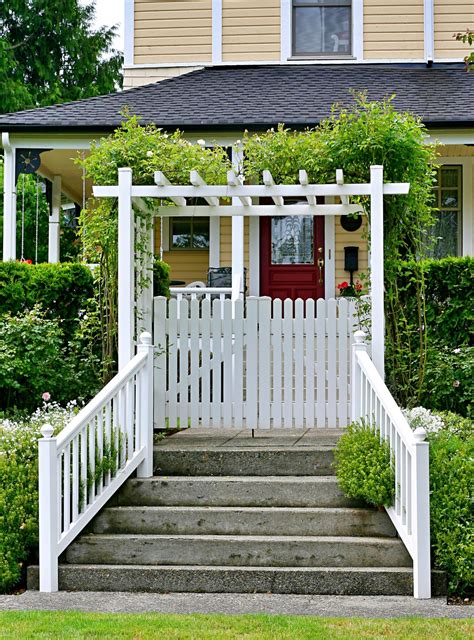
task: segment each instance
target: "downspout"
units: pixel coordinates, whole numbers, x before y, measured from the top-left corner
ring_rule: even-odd
[[[434,60],[434,0],[424,0],[424,55],[427,66],[431,66]]]

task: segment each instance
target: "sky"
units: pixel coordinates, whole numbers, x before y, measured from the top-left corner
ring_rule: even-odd
[[[105,26],[113,26],[115,23],[119,25],[117,36],[114,43],[115,48],[123,52],[124,49],[123,38],[124,6],[124,0],[93,0],[96,7],[96,27]],[[91,0],[80,0],[80,4],[90,4]]]

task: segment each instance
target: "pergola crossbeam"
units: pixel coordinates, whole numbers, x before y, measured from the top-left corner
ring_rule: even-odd
[[[229,170],[227,173],[227,184],[232,187],[239,186],[243,185],[243,180],[236,174],[234,170]],[[252,202],[251,198],[248,196],[240,196],[239,199],[243,206],[251,206]]]
[[[251,217],[286,216],[317,216],[346,215],[360,213],[364,213],[362,206],[357,204],[349,205],[333,204],[312,206],[303,202],[299,204],[277,206],[279,205],[254,205],[244,208],[239,205],[227,205],[219,207],[212,207],[204,205],[200,205],[181,207],[161,207],[154,215],[164,217],[179,217],[180,215],[188,217],[201,217],[240,216],[244,215]]]
[[[201,176],[195,169],[190,172],[190,181],[192,185],[197,187],[201,187],[208,186],[204,180]],[[202,196],[211,207],[215,207],[219,205],[219,198],[214,196]]]
[[[275,183],[272,175],[269,170],[263,170],[263,182],[266,187],[274,187]],[[284,206],[284,201],[283,196],[277,195],[273,195],[269,194],[272,199],[277,206]]]
[[[170,181],[166,177],[163,172],[157,171],[154,176],[155,182],[159,189],[162,189],[171,185]],[[176,195],[177,196],[170,196],[160,195],[157,197],[167,197],[174,202],[177,206],[186,206],[186,201],[185,197]],[[133,193],[133,187],[132,189],[132,196],[141,197],[148,197]],[[154,197],[153,195],[149,197]]]
[[[309,185],[309,179],[306,170],[299,170],[299,181],[301,185],[305,186]],[[313,195],[307,195],[306,197],[309,205],[315,206],[316,204],[316,197]]]

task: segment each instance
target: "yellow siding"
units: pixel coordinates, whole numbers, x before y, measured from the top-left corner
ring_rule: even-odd
[[[220,266],[231,266],[232,262],[232,226],[231,217],[222,217],[220,220]],[[244,224],[244,263],[247,269],[249,268],[249,219],[245,217]],[[249,284],[247,274],[247,285]]]
[[[344,246],[359,246],[359,272],[354,273],[354,279],[358,279],[360,272],[368,274],[368,260],[367,239],[362,236],[366,236],[366,223],[364,222],[360,229],[354,232],[348,232],[343,229],[340,224],[340,218],[336,216],[335,233],[335,279],[336,295],[338,292],[337,285],[344,281],[349,281],[350,273],[344,270]]]
[[[280,0],[223,0],[223,42],[222,49],[224,61],[280,61]]]
[[[207,273],[209,265],[209,252],[202,250],[173,250],[164,252],[163,259],[171,266],[170,274],[172,280],[181,280],[188,284],[195,281],[207,282]],[[159,223],[155,225],[155,252],[158,253],[158,247],[160,247],[160,226]]]
[[[136,0],[135,4],[134,37],[134,63],[139,64],[177,63],[181,62],[210,61],[212,54],[212,0],[176,0],[172,1],[158,0]]]
[[[129,68],[124,70],[124,84],[123,88],[127,89],[165,80],[175,76],[182,75],[202,68],[203,67],[186,66],[184,67],[165,67],[145,68],[141,67],[135,68]]]
[[[465,32],[466,28],[474,28],[474,0],[435,0],[435,59],[451,59],[462,60],[465,55],[467,55],[470,49],[469,45],[458,42],[452,37],[454,33]]]
[[[364,0],[364,58],[369,59],[422,59],[424,55],[424,5],[423,0],[398,0],[394,2],[388,2],[384,0]]]

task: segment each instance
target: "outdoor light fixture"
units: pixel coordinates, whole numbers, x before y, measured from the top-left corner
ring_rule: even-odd
[[[345,246],[344,249],[344,270],[350,272],[350,284],[353,285],[353,273],[358,270],[358,256],[359,248],[356,246]]]

